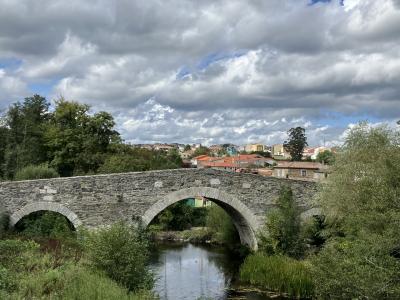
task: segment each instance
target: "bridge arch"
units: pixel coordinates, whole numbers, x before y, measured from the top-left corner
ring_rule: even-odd
[[[151,206],[145,213],[142,218],[142,220],[145,226],[149,225],[152,220],[161,212],[169,206],[182,200],[199,196],[206,197],[223,208],[230,216],[240,236],[241,243],[246,245],[256,251],[258,246],[257,243],[256,234],[258,227],[257,218],[245,204],[236,198],[236,197],[218,189],[207,187],[191,187],[172,192],[168,194]]]
[[[14,227],[22,218],[32,213],[39,211],[50,211],[59,213],[65,217],[71,222],[76,230],[82,223],[78,216],[72,211],[68,208],[59,203],[49,202],[36,202],[32,203],[26,205],[22,208],[15,212],[10,216],[10,228]]]

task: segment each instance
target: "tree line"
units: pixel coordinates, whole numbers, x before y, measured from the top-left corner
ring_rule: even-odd
[[[101,111],[93,114],[90,111],[90,106],[61,98],[55,101],[54,107],[43,97],[39,95],[34,95],[23,100],[25,101],[12,104],[0,119],[0,178],[8,180],[16,179],[31,179],[39,177],[69,176],[89,174],[140,171],[181,167],[182,162],[177,152],[173,151],[167,153],[134,148],[130,145],[124,143],[120,135],[116,130],[114,118],[110,113]]]

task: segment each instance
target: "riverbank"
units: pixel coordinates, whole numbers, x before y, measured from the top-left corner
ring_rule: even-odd
[[[181,242],[197,244],[223,245],[225,245],[223,241],[216,239],[215,235],[206,227],[192,227],[191,229],[180,231],[152,231],[151,236],[152,240],[156,242]]]

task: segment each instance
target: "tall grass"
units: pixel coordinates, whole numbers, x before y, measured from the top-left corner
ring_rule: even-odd
[[[275,291],[292,297],[303,298],[311,298],[313,294],[314,288],[309,268],[306,263],[284,256],[267,256],[260,253],[256,253],[247,257],[240,269],[240,279],[244,282],[269,290]]]

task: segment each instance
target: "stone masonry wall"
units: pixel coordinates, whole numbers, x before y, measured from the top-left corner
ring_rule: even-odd
[[[231,173],[209,169],[179,169],[175,170],[168,170],[89,176],[14,182],[0,182],[0,205],[7,213],[11,215],[26,206],[35,207],[35,203],[41,203],[41,210],[44,202],[56,206],[60,204],[68,209],[61,213],[70,214],[71,218],[77,217],[84,226],[93,227],[108,225],[120,220],[130,220],[142,217],[151,206],[172,192],[193,187],[209,187],[217,189],[233,196],[249,208],[256,218],[255,222],[261,224],[267,210],[273,207],[281,186],[286,184],[292,187],[295,198],[305,211],[312,209],[311,200],[317,189],[316,183],[266,177],[251,174]]]

